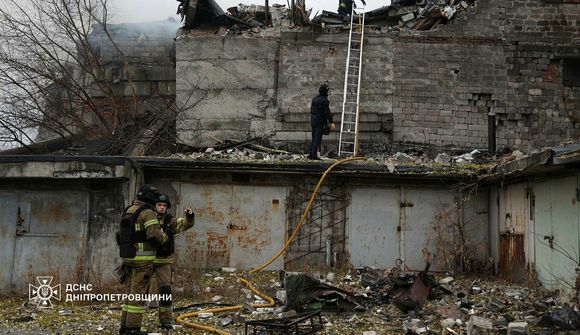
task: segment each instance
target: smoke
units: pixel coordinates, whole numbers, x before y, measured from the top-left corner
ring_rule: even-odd
[[[109,0],[109,23],[130,23],[137,22],[160,21],[172,18],[179,22],[180,18],[176,13],[179,2],[172,0]],[[180,25],[176,23],[175,28],[176,28]]]

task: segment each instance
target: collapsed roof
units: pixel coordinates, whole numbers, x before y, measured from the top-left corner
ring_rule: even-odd
[[[180,0],[178,12],[185,21],[184,28],[189,29],[206,26],[237,26],[242,29],[271,27],[284,29],[312,25],[324,28],[342,27],[348,22],[348,18],[334,12],[324,11],[310,20],[311,10],[307,10],[303,1],[292,2],[287,9],[285,4],[275,4],[271,6],[249,5],[240,4],[239,6],[228,8],[226,13],[212,0]],[[367,26],[422,30],[430,30],[453,19],[457,12],[469,10],[474,4],[476,0],[398,0],[387,6],[366,12],[364,21]]]

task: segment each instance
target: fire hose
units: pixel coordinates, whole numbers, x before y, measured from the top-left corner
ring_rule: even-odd
[[[276,306],[273,298],[255,288],[245,277],[260,271],[272,263],[286,251],[289,247],[306,221],[312,205],[316,197],[326,178],[334,168],[341,164],[352,161],[366,159],[363,157],[352,157],[340,160],[331,165],[324,173],[319,180],[317,185],[311,197],[299,223],[281,250],[268,261],[259,267],[252,269],[246,273],[237,274],[237,279],[243,283],[253,292],[267,302],[262,304],[252,304],[252,308],[264,308]],[[232,306],[206,309],[198,311],[187,313],[177,316],[176,321],[185,326],[195,329],[203,330],[222,335],[232,335],[229,333],[216,328],[188,321],[185,319],[199,316],[200,313],[216,313],[238,311],[242,309],[243,305]]]

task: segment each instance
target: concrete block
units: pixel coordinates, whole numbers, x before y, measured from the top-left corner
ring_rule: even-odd
[[[200,61],[182,62],[177,64],[177,72],[181,74],[177,77],[177,89],[189,89],[193,87],[201,89],[267,89],[275,87],[275,63],[253,60],[214,60],[210,61]]]
[[[218,60],[274,60],[276,56],[278,48],[278,41],[275,39],[232,37],[218,39],[213,36],[207,37],[199,37],[187,35],[183,35],[177,37],[176,44],[176,58],[178,62],[182,61],[203,60],[211,61]]]
[[[521,322],[510,322],[508,325],[507,335],[523,335],[528,334],[527,327],[528,329],[528,323],[524,321],[519,321]],[[521,145],[521,143],[514,143],[517,145]]]
[[[489,319],[477,316],[472,316],[468,322],[467,327],[467,335],[489,335],[493,334],[493,325],[491,320]]]

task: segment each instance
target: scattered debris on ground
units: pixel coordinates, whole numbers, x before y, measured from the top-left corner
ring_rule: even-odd
[[[273,308],[252,308],[252,304],[265,302],[238,282],[235,272],[218,270],[205,273],[185,273],[183,269],[178,270],[174,287],[176,294],[175,315],[217,306],[245,305],[241,312],[220,314],[204,313],[192,321],[212,326],[232,334],[243,334],[247,320],[253,325],[289,323],[304,316],[301,325],[318,324],[316,313],[310,321],[306,311],[298,312],[285,306],[279,298],[291,300],[307,293],[313,299],[299,300],[312,310],[322,309],[320,333],[337,335],[346,334],[378,335],[383,334],[571,334],[580,331],[580,314],[577,304],[565,297],[558,297],[538,288],[512,284],[494,278],[476,277],[455,277],[442,273],[408,271],[399,265],[386,269],[361,268],[342,271],[320,272],[307,274],[288,273],[285,277],[274,271],[266,271],[255,274],[251,279],[258,289],[277,299],[278,306]],[[32,304],[26,302],[26,297],[4,296],[0,298],[3,317],[0,321],[0,334],[112,334],[117,332],[120,309],[118,303],[71,303],[55,302],[53,309],[38,309]],[[155,310],[151,309],[145,313],[144,324],[150,331],[159,332]],[[299,290],[300,294],[291,293],[288,283],[295,289],[299,280],[306,284],[307,290]],[[168,334],[185,334],[193,331],[180,325]],[[295,278],[281,282],[280,277]],[[255,320],[266,320],[256,324]]]

